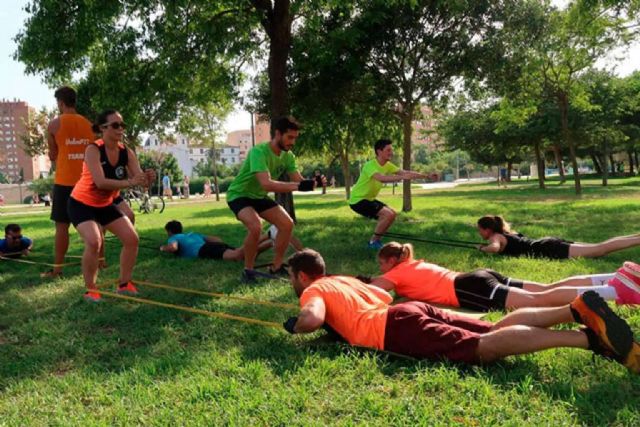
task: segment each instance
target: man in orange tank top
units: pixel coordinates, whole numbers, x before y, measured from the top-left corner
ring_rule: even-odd
[[[493,323],[449,313],[419,301],[412,301],[391,305],[392,298],[386,291],[363,283],[355,278],[343,276],[327,276],[324,261],[320,254],[310,249],[304,249],[291,256],[288,261],[290,280],[300,300],[301,311],[298,316],[289,318],[282,326],[290,333],[309,333],[327,326],[352,345],[387,351],[422,359],[445,359],[456,362],[471,363],[488,363],[513,355],[526,354],[552,348],[566,347],[581,348],[616,361],[635,373],[640,373],[640,344],[634,341],[633,333],[628,324],[611,310],[605,301],[594,292],[585,292],[569,304],[558,307],[526,308],[513,311],[497,323]],[[583,328],[575,330],[554,330],[548,328],[563,323],[582,323]]]
[[[72,190],[79,178],[82,171],[85,150],[88,144],[96,140],[90,121],[76,112],[76,102],[77,96],[74,88],[64,86],[55,91],[55,96],[60,114],[49,123],[47,137],[50,159],[55,165],[55,176],[53,194],[51,218],[55,223],[56,228],[55,239],[55,265],[63,264],[69,245],[69,231],[70,221],[67,211],[67,203]],[[42,274],[42,277],[59,277],[62,273],[61,267],[54,267],[53,269]]]

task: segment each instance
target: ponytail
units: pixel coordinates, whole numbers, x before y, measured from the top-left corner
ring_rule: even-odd
[[[505,233],[510,233],[512,232],[510,224],[504,220],[505,219],[498,215],[492,216],[488,215],[480,218],[477,223],[478,226],[483,229],[488,229],[496,233],[504,234]]]
[[[387,260],[391,258],[396,258],[399,263],[406,261],[412,261],[414,257],[414,250],[413,245],[409,243],[403,244],[396,242],[391,242],[384,245],[380,250],[377,257]]]

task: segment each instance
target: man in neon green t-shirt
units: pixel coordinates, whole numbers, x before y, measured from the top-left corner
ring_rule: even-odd
[[[274,201],[267,196],[267,192],[285,193],[295,191],[312,191],[315,187],[315,180],[305,180],[297,169],[294,155],[291,151],[299,134],[299,126],[293,118],[283,117],[272,121],[271,129],[271,141],[256,145],[250,150],[237,175],[227,191],[227,203],[230,208],[247,229],[247,235],[243,243],[245,268],[242,277],[244,282],[255,282],[258,273],[254,269],[254,265],[261,233],[261,217],[278,228],[274,246],[274,258],[269,272],[276,275],[288,277],[288,272],[283,266],[283,257],[291,238],[294,224],[288,213]],[[292,182],[282,182],[271,179],[287,172]]]
[[[393,223],[397,213],[385,204],[376,199],[384,183],[391,182],[398,182],[406,179],[427,178],[426,175],[416,172],[403,170],[390,162],[393,155],[392,141],[387,139],[380,139],[375,143],[374,148],[376,158],[369,161],[364,165],[358,180],[352,189],[350,198],[348,203],[353,211],[367,218],[375,219],[378,221],[373,235],[367,244],[369,248],[379,250],[382,246],[381,237]]]

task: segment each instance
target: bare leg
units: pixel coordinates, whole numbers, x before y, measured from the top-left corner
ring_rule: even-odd
[[[132,279],[132,273],[135,265],[138,252],[138,245],[139,241],[138,236],[133,226],[127,217],[122,217],[107,225],[106,229],[116,235],[123,245],[120,257],[120,284],[126,283]]]
[[[55,243],[54,264],[60,265],[64,263],[66,254],[68,250],[69,244],[69,231],[70,223],[55,222]],[[53,273],[57,274],[62,272],[62,267],[57,266],[53,268]]]
[[[223,254],[223,260],[228,261],[243,261],[245,256],[244,249],[241,245],[241,247],[234,249],[227,249]],[[272,242],[269,240],[265,241],[259,242],[258,249],[258,254],[272,247]]]
[[[260,216],[277,227],[278,233],[275,240],[274,251],[273,268],[277,270],[281,267],[286,250],[290,243],[294,225],[293,221],[286,211],[280,206],[278,206],[264,211],[260,213]]]
[[[85,285],[89,289],[96,289],[96,284],[98,269],[98,260],[101,244],[102,246],[102,234],[99,225],[93,221],[86,221],[81,223],[76,227],[78,232],[82,238],[84,243],[84,249],[82,261],[82,269]]]
[[[556,325],[566,323],[571,323],[575,322],[568,304],[560,307],[521,308],[508,314],[493,325],[492,330],[496,330],[505,327],[516,325],[522,325],[543,328],[547,328]]]
[[[251,207],[245,207],[239,212],[237,216],[247,229],[247,233],[242,247],[244,250],[244,263],[245,269],[253,269],[257,252],[258,244],[261,233],[261,220],[256,211]]]
[[[524,354],[531,353],[546,349],[562,347],[570,347],[588,349],[588,340],[586,334],[580,331],[568,331],[564,330],[560,331],[522,325],[512,325],[482,335],[476,351],[479,360],[483,362],[491,362],[512,355]]]
[[[617,251],[631,247],[640,245],[640,234],[634,234],[636,235],[622,236],[613,238],[596,244],[582,243],[574,243],[570,245],[569,252],[569,258],[581,257],[585,257],[589,258],[594,257],[600,257],[612,252]]]
[[[510,288],[506,300],[505,305],[507,309],[513,309],[521,307],[540,307],[561,306],[569,303],[578,296],[578,289],[570,287],[564,287],[551,289],[543,292],[531,292],[517,288]]]
[[[387,206],[384,206],[378,213],[378,221],[374,231],[375,233],[371,238],[372,241],[379,240],[384,233],[388,230],[395,220],[397,215],[395,211]]]
[[[128,218],[133,225],[135,225],[135,214],[131,208],[126,201],[122,201],[122,202],[116,205],[116,208],[124,215]]]
[[[606,285],[608,281],[614,277],[616,273],[607,273],[603,274],[583,275],[572,276],[549,284],[545,284],[528,281],[523,281],[524,283],[523,289],[530,292],[545,292],[552,289],[570,287],[601,286]]]

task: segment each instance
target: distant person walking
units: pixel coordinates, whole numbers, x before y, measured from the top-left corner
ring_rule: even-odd
[[[169,176],[167,172],[165,172],[165,174],[162,179],[163,195],[164,196],[169,198],[169,200],[172,200],[172,196],[171,181]]]
[[[186,174],[183,179],[183,194],[184,198],[189,199],[190,193],[190,186],[189,188],[190,183],[190,179]]]
[[[206,179],[204,183],[204,198],[208,198],[210,197],[212,193],[211,182],[209,179]]]

